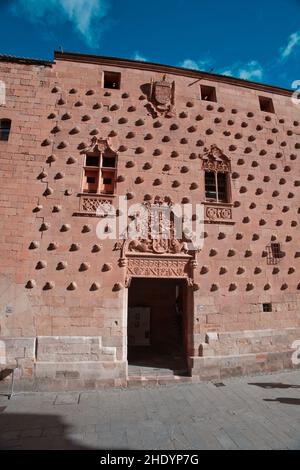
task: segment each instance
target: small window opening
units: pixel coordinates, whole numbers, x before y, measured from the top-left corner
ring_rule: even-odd
[[[7,119],[1,119],[0,122],[0,140],[3,141],[8,141],[11,127],[11,120]]]
[[[279,258],[281,257],[280,254],[281,253],[280,248],[280,243],[271,243],[271,247],[272,255],[274,258]]]
[[[275,113],[273,102],[273,101],[271,98],[259,96],[259,102],[261,111],[267,112],[270,113]]]
[[[264,303],[262,304],[263,306],[263,312],[272,312],[272,303]]]
[[[102,164],[103,167],[115,168],[116,162],[116,158],[114,157],[103,157]]]
[[[267,264],[272,265],[277,264],[279,261],[283,256],[284,255],[282,251],[281,252],[281,247],[280,243],[269,243],[271,244],[267,246]]]
[[[104,88],[113,89],[120,89],[121,75],[120,73],[114,72],[104,72]]]
[[[86,166],[99,167],[100,159],[100,157],[98,156],[87,155],[86,158]]]
[[[94,193],[94,194],[98,192],[99,180],[99,176],[98,171],[93,170],[85,169],[83,187],[83,192],[88,193]]]
[[[214,87],[203,85],[200,86],[201,90],[201,99],[206,101],[217,102],[216,94],[216,90],[215,87]]]
[[[96,182],[96,177],[92,176],[94,177],[91,176],[87,176],[86,181],[87,179],[87,183],[95,184]]]

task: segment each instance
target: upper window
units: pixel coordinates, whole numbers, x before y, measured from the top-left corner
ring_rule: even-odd
[[[0,122],[0,140],[3,141],[8,141],[11,127],[11,120],[9,119],[1,119]]]
[[[121,79],[121,74],[117,72],[113,72],[105,71],[104,74],[104,88],[113,89],[120,89]]]
[[[84,172],[83,189],[83,193],[106,194],[112,194],[114,193],[116,177],[116,156],[109,153],[107,154],[102,154],[96,153],[98,154],[87,154],[86,157]]]
[[[259,96],[258,99],[259,97],[260,110],[266,112],[271,113],[275,113],[273,102],[273,100],[272,99],[267,97]]]
[[[201,99],[204,100],[212,102],[217,102],[216,91],[215,87],[203,85],[200,85],[201,95]]]
[[[211,145],[210,149],[206,149],[205,153],[202,156],[202,168],[204,171],[205,198],[207,202],[230,203],[231,199],[230,180],[231,167],[230,160],[216,145]]]
[[[212,171],[205,171],[205,197],[207,201],[214,202],[218,202],[225,203],[229,202],[229,192],[228,188],[229,184],[228,179],[228,173],[223,173]]]

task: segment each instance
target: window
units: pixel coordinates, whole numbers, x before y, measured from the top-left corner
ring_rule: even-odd
[[[201,99],[204,100],[213,102],[217,102],[216,94],[216,90],[215,87],[208,86],[204,85],[200,85],[201,93]]]
[[[113,89],[120,89],[121,75],[120,73],[114,72],[104,72],[104,88]]]
[[[100,160],[100,156],[97,156],[87,155],[86,160],[86,166],[93,166],[98,167],[99,165]]]
[[[102,160],[102,166],[105,167],[115,168],[116,162],[116,158],[114,157],[106,157],[104,156]]]
[[[280,248],[280,243],[271,243],[271,249],[273,258],[279,258],[281,257],[280,254],[281,253]]]
[[[259,96],[259,102],[261,111],[267,112],[270,113],[275,113],[273,102],[273,101],[271,98]]]
[[[267,249],[267,264],[272,265],[277,264],[284,254],[281,250],[281,246],[280,243],[269,243],[271,244],[266,247]]]
[[[0,140],[3,141],[8,141],[11,127],[11,120],[9,119],[1,119],[0,122]]]
[[[114,194],[116,175],[116,156],[108,154],[101,154],[90,154],[86,155],[86,158],[84,170],[83,191],[84,193],[105,194]]]
[[[87,179],[87,183],[95,184],[96,182],[96,177],[92,176],[87,176],[86,181]]]
[[[263,312],[272,312],[272,303],[264,303],[262,304],[263,306]]]
[[[205,197],[207,201],[216,202],[220,202],[225,203],[229,202],[228,179],[228,174],[226,173],[217,172],[209,171],[205,171]]]

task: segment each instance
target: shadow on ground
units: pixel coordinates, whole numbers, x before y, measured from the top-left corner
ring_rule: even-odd
[[[277,402],[285,404],[296,405],[300,405],[300,399],[296,398],[279,397],[275,399],[263,399],[263,401],[272,402]]]
[[[248,383],[248,385],[253,385],[266,389],[281,388],[279,389],[297,388],[295,389],[300,388],[300,385],[295,385],[283,383],[268,382],[266,383],[259,382],[257,383]]]
[[[5,407],[1,407],[0,420],[0,450],[13,449],[26,449],[35,450],[40,449],[63,450],[90,450],[91,448],[72,441],[71,436],[67,437],[71,432],[70,426],[63,423],[61,417],[56,415],[34,414],[5,413]]]

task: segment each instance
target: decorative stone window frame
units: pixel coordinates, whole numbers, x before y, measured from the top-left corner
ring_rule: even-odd
[[[215,145],[211,145],[210,149],[205,149],[204,153],[200,157],[202,161],[202,165],[204,184],[204,198],[203,205],[205,206],[204,223],[217,223],[232,224],[236,223],[232,219],[232,207],[233,207],[230,181],[231,169],[231,163],[229,158]],[[215,200],[207,200],[205,192],[205,172],[211,172],[215,174],[222,173],[227,175],[226,180],[226,188],[227,202]],[[217,184],[216,180],[216,191],[218,191]]]
[[[98,154],[100,161],[98,169],[99,171],[99,179],[100,181],[102,168],[107,168],[100,165],[105,154],[115,157],[114,190],[113,194],[104,192],[90,193],[82,191],[78,192],[79,204],[78,211],[72,215],[81,216],[102,217],[97,212],[101,207],[113,204],[115,196],[115,190],[117,178],[117,170],[118,156],[117,152],[112,149],[109,139],[98,138],[94,137],[91,142],[91,145],[82,152],[86,163],[86,159],[89,154]],[[83,188],[83,184],[85,171],[88,167],[84,166],[83,169],[81,184],[81,188]]]

